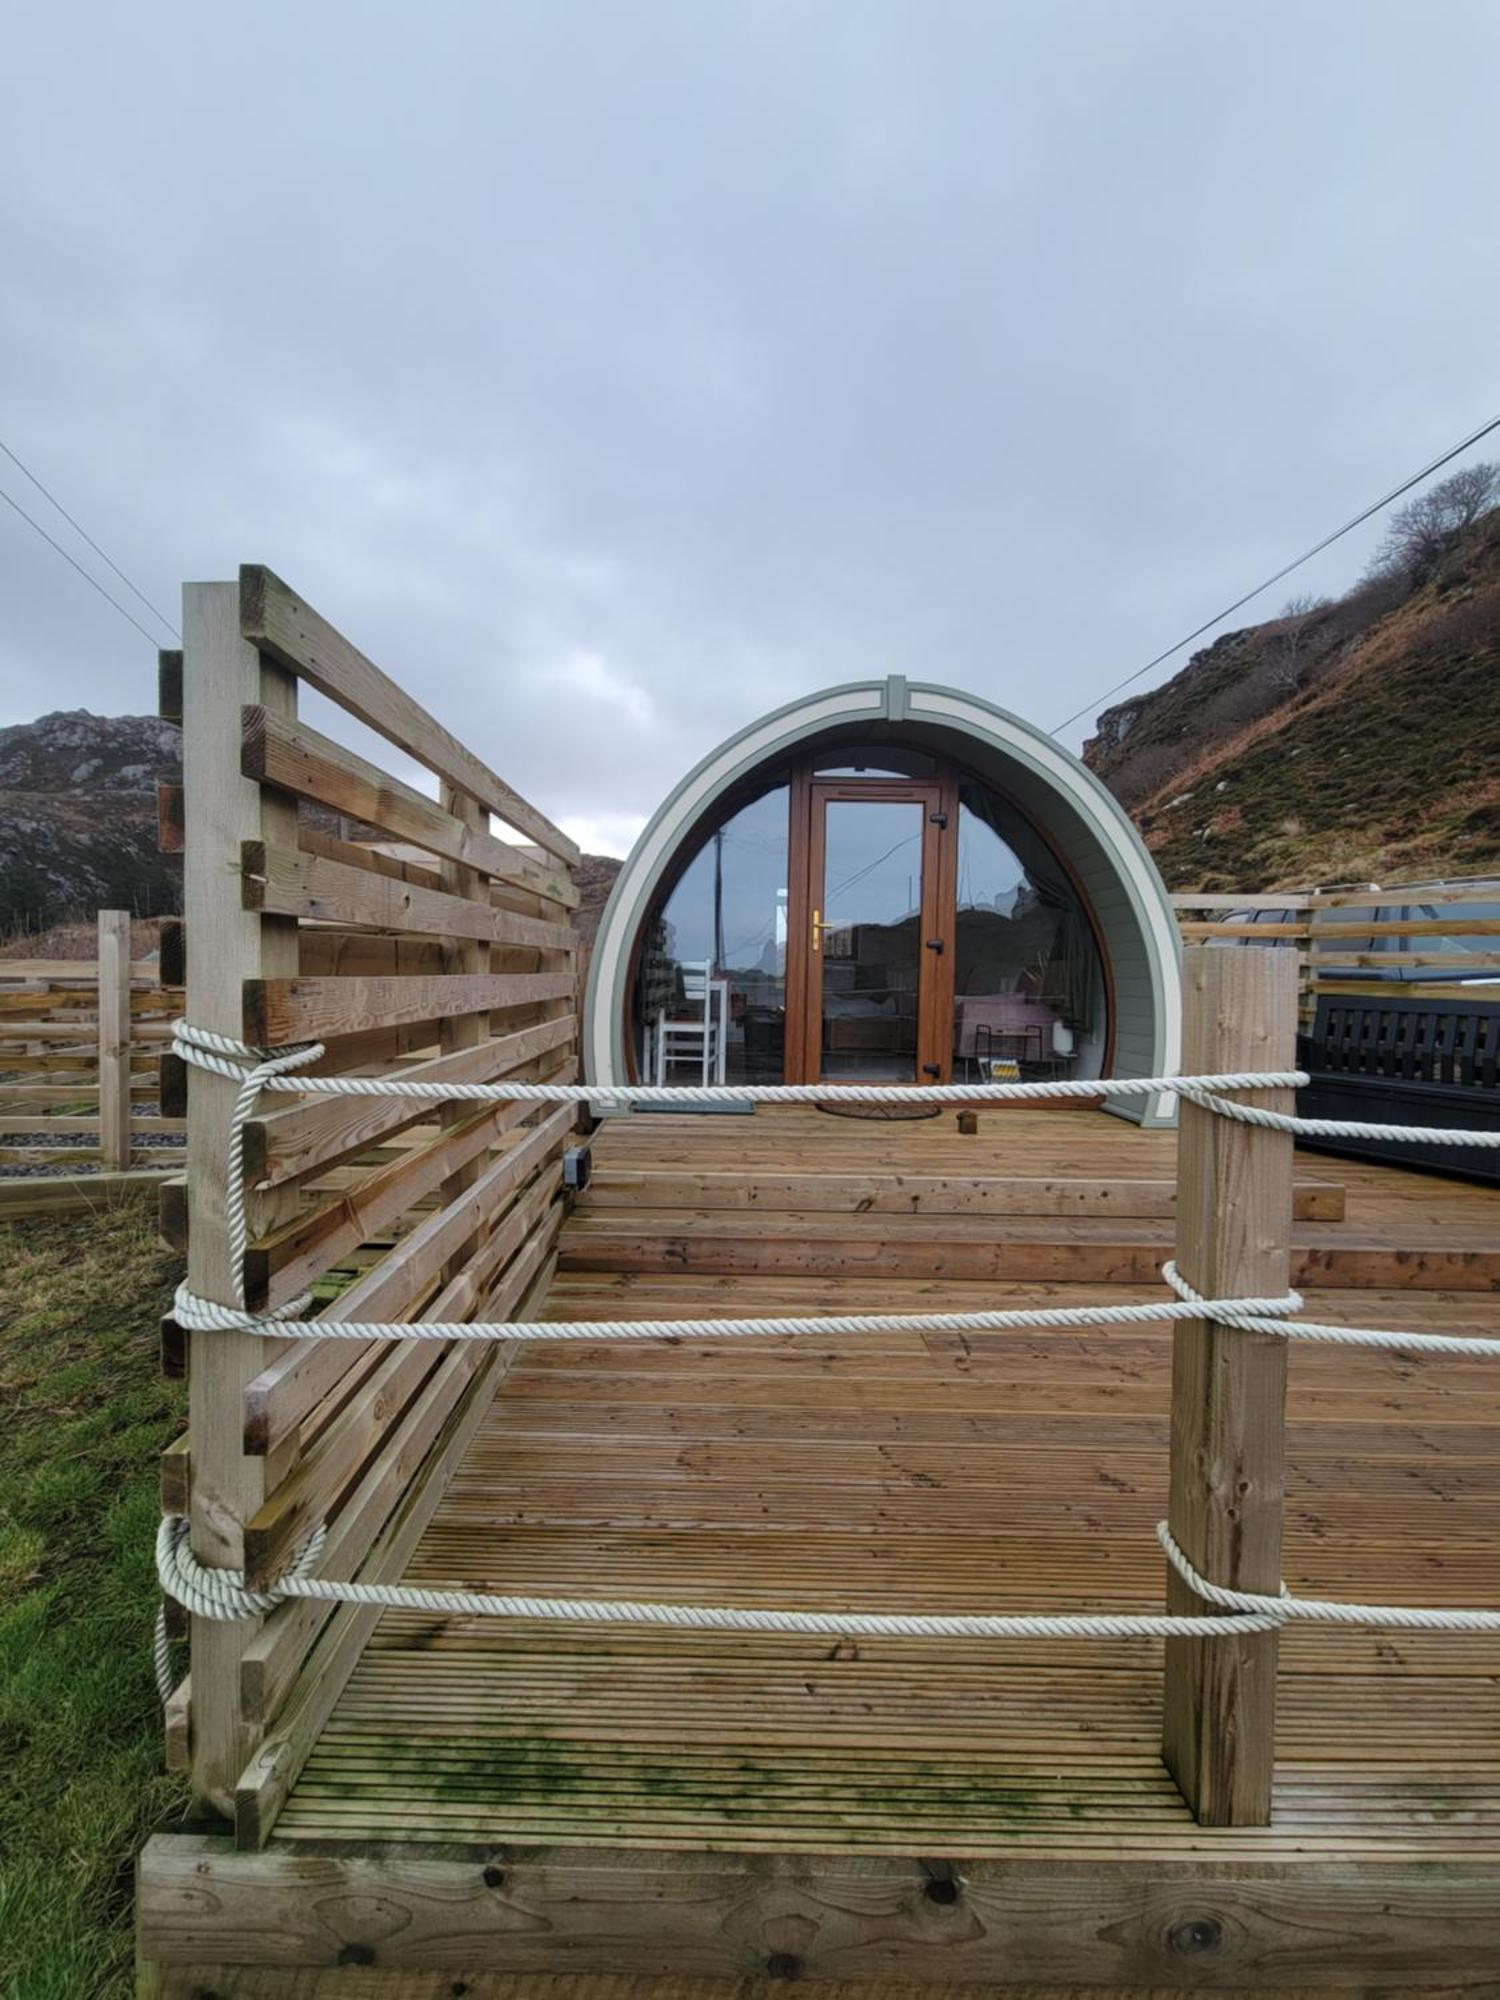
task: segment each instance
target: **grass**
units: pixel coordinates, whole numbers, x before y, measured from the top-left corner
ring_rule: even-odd
[[[0,1761],[0,1990],[11,2000],[121,2000],[131,1992],[131,1865],[144,1833],[178,1797],[162,1772],[160,1718],[151,1667],[151,1630],[156,1598],[151,1549],[158,1515],[156,1453],[183,1428],[183,1396],[158,1373],[155,1329],[180,1270],[156,1239],[150,1204],[103,1206],[86,1217],[19,1222],[0,1229]]]

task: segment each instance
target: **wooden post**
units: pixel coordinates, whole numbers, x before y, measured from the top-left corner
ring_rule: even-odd
[[[130,1166],[131,1136],[131,1098],[130,1053],[131,1017],[131,919],[128,911],[100,909],[97,920],[98,1068],[100,1158],[104,1170],[124,1170]]]
[[[188,584],[184,591],[183,743],[186,832],[184,883],[186,921],[193,939],[185,1012],[194,1025],[242,1039],[245,980],[296,975],[298,965],[297,921],[244,910],[240,880],[242,843],[253,839],[295,848],[297,807],[241,775],[241,707],[257,704],[289,718],[296,713],[295,679],[242,638],[237,584]],[[267,1363],[268,1347],[254,1335],[216,1333],[190,1337],[191,1545],[200,1561],[235,1568],[243,1565],[243,1526],[264,1499],[264,1459],[243,1452],[244,1390]],[[192,1620],[192,1781],[196,1796],[231,1814],[234,1785],[257,1743],[240,1698],[240,1660],[255,1623]],[[232,1306],[238,1300],[225,1223],[229,1118],[237,1085],[194,1068],[188,1090],[188,1281],[197,1295]],[[264,1200],[251,1200],[252,1234],[275,1216]]]
[[[1275,1593],[1281,1579],[1286,1343],[1275,1336],[1231,1331],[1205,1320],[1184,1320],[1175,1329],[1172,1390],[1169,1525],[1177,1543],[1204,1578],[1232,1588]],[[1183,1277],[1206,1297],[1273,1296],[1289,1289],[1294,1144],[1289,1135],[1234,1122],[1183,1101],[1178,1146],[1176,1261]],[[1271,1815],[1278,1636],[1275,1632],[1234,1639],[1170,1640],[1166,1644],[1163,1743],[1165,1761],[1201,1825],[1264,1825]],[[1207,947],[1184,954],[1184,1074],[1294,1068],[1299,956],[1293,949]],[[1211,1612],[1169,1565],[1167,1607],[1183,1615]],[[1236,1093],[1243,1101],[1290,1111],[1291,1090]]]

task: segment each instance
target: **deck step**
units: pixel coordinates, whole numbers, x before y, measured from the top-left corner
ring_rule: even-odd
[[[598,1169],[583,1205],[590,1211],[640,1209],[895,1215],[1098,1216],[1164,1219],[1175,1213],[1176,1182],[1170,1177],[973,1175],[960,1172],[864,1171],[774,1171],[758,1166],[654,1170],[609,1164]],[[1339,1181],[1303,1176],[1294,1185],[1294,1213],[1299,1220],[1340,1221],[1345,1215],[1345,1189]]]
[[[1171,1226],[1147,1218],[937,1216],[879,1213],[673,1211],[581,1207],[562,1236],[560,1270],[764,1275],[795,1274],[862,1279],[1036,1280],[1132,1285],[1157,1284],[1162,1261],[1173,1253]],[[1357,1288],[1500,1291],[1500,1244],[1493,1235],[1413,1225],[1405,1241],[1393,1231],[1301,1222],[1294,1231],[1294,1283]]]

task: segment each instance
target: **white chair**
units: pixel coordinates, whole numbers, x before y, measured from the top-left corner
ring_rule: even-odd
[[[683,963],[680,968],[685,1002],[690,1012],[671,1018],[664,1008],[658,1012],[654,1037],[654,1082],[665,1086],[670,1066],[690,1061],[700,1067],[702,1084],[724,1083],[726,1074],[727,1030],[727,981],[712,979],[711,963],[707,961]]]

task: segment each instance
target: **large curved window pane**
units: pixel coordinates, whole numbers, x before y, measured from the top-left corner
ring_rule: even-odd
[[[954,1074],[957,1081],[1101,1076],[1107,1029],[1103,971],[1092,929],[1070,878],[1027,822],[979,785],[965,783],[960,795],[955,973]]]
[[[648,1082],[782,1082],[785,1044],[789,790],[783,782],[738,810],[699,844],[664,900],[657,904],[642,933],[634,1013],[638,1074]]]

